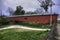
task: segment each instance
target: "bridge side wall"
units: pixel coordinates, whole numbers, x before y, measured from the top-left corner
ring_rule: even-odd
[[[23,16],[11,17],[6,18],[10,21],[17,21],[30,22],[38,22],[44,24],[50,23],[50,15],[36,15],[32,16]],[[56,22],[57,20],[57,15],[52,15],[52,22]]]

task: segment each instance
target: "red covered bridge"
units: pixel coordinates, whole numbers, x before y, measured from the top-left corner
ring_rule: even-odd
[[[42,24],[45,24],[50,23],[50,18],[51,14],[46,14],[48,15],[30,15],[26,16],[28,15],[23,15],[15,16],[7,17],[8,21],[9,21],[16,22],[14,21],[22,22],[20,21],[27,22],[38,22]],[[58,21],[57,20],[58,15],[56,14],[52,14],[52,21],[53,23]]]

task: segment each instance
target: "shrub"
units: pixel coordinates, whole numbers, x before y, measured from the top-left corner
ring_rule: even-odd
[[[0,25],[4,25],[9,24],[9,22],[5,17],[1,16],[0,17]]]

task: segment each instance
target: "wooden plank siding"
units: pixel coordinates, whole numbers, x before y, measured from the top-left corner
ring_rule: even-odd
[[[6,18],[10,21],[16,21],[21,22],[19,21],[28,22],[38,22],[42,24],[45,24],[50,23],[50,15],[34,15],[32,16],[18,16],[14,17],[16,16],[12,17],[8,17]],[[58,15],[57,14],[53,14],[52,17],[52,22],[57,22],[57,19]]]

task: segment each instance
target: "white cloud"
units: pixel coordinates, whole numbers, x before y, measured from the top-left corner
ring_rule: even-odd
[[[5,4],[9,6],[10,7],[11,7],[15,9],[17,5],[20,5],[25,9],[29,10],[31,7],[31,9],[35,9],[39,7],[38,2],[37,0],[6,0]]]
[[[5,0],[5,5],[11,7],[15,9],[17,5],[20,5],[25,9],[29,10],[30,8],[33,9],[39,8],[39,4],[37,0]],[[60,1],[58,0],[52,0],[56,3],[58,3]]]
[[[39,8],[39,2],[37,0],[0,0],[0,9],[2,7],[3,10],[7,10],[8,7],[10,7],[14,9],[16,8],[16,6],[21,5],[24,8],[24,10],[26,10],[26,11],[32,11],[35,10],[36,8]],[[58,7],[56,8],[56,7],[53,7],[53,11],[56,11],[57,12],[56,10],[60,10],[59,8],[60,8],[60,7]],[[52,0],[57,4],[59,3],[60,4],[60,0]],[[57,9],[55,10],[55,9]],[[2,5],[1,5],[2,4]]]

